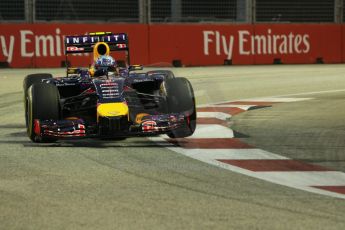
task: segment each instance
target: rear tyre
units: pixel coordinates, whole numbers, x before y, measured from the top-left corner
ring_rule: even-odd
[[[186,118],[185,124],[167,134],[171,138],[181,138],[191,136],[194,132],[196,128],[196,120],[197,116],[196,113],[195,98],[192,86],[190,82],[185,78],[175,78],[173,79],[167,79],[165,82],[165,86],[168,109],[168,113],[184,113],[187,119]]]
[[[26,101],[26,117],[27,125],[26,123],[28,137],[34,142],[52,142],[56,141],[56,138],[50,137],[42,137],[35,133],[35,120],[58,120],[60,117],[60,98],[58,90],[56,86],[51,84],[43,83],[38,83],[36,84],[32,84],[28,89]]]

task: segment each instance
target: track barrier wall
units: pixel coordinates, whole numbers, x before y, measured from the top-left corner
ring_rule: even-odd
[[[200,25],[195,24],[85,24],[0,24],[0,62],[2,66],[16,67],[61,67],[65,60],[63,36],[68,35],[85,34],[89,32],[108,31],[129,33],[131,63],[155,66],[171,66],[172,64],[190,66],[219,65],[227,65],[231,64],[240,65],[281,63],[286,64],[345,63],[345,47],[344,43],[345,25],[339,24],[204,24]],[[72,66],[84,66],[91,62],[91,54],[82,54],[69,58]]]

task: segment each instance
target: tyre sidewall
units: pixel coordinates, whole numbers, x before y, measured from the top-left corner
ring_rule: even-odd
[[[52,74],[46,73],[40,73],[36,74],[30,74],[26,76],[23,82],[24,101],[25,120],[26,124],[27,125],[28,125],[27,116],[26,114],[28,113],[27,109],[28,107],[27,102],[28,94],[28,90],[31,85],[38,83],[42,83],[42,80],[45,79],[49,79],[53,77]]]
[[[39,84],[34,84],[29,87],[27,97],[27,111],[26,118],[28,123],[27,126],[27,131],[29,138],[35,142],[44,142],[54,140],[56,139],[51,138],[42,138],[37,136],[34,131],[35,119],[44,120],[58,120],[60,117],[60,102],[58,90],[56,86],[51,84],[43,83],[37,83]]]
[[[167,80],[165,83],[167,101],[169,113],[184,113],[187,119],[185,124],[183,126],[171,131],[168,136],[172,138],[178,138],[187,137],[193,134],[196,128],[196,113],[195,98],[193,89],[191,83],[185,78],[176,78],[171,80]]]

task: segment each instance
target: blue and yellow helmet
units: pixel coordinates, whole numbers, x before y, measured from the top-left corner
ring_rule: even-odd
[[[105,68],[112,67],[116,67],[116,63],[115,59],[108,55],[102,55],[100,56],[99,56],[96,60],[94,65],[95,69]]]

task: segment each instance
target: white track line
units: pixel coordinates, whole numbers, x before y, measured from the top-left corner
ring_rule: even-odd
[[[256,148],[238,149],[188,149],[176,146],[170,143],[162,136],[149,138],[158,144],[162,144],[168,149],[181,154],[218,167],[259,179],[278,184],[314,193],[345,199],[345,195],[340,193],[329,191],[317,188],[313,186],[339,186],[341,189],[345,184],[345,173],[338,171],[303,171],[303,168],[292,171],[269,171],[269,167],[266,171],[254,171],[230,164],[239,161],[246,164],[249,163],[245,160],[257,160],[259,165],[260,160],[270,160],[269,162],[273,163],[276,169],[276,163],[288,161],[289,163],[292,159]],[[230,129],[221,125],[213,124],[198,124],[194,135],[185,139],[199,138],[201,142],[203,138],[233,138],[233,131]],[[207,107],[236,107],[245,110],[249,109],[252,105],[238,105],[238,101],[249,102],[279,102],[295,102],[309,100],[313,98],[288,98],[267,97],[263,98],[256,98],[241,100],[236,100],[236,104],[218,105],[207,105]],[[220,112],[198,112],[198,118],[216,118],[222,120],[228,120],[232,115]],[[218,160],[235,160],[225,163]],[[301,162],[299,164],[310,166],[311,165]],[[317,170],[317,168],[312,168],[312,170]],[[220,102],[224,104],[229,102]],[[268,161],[262,161],[264,163]]]
[[[288,158],[256,148],[250,149],[184,149],[182,148],[177,151],[182,154],[196,159],[205,161],[210,160],[218,159],[237,160],[244,160],[267,159],[288,159]]]
[[[226,113],[220,112],[197,112],[197,117],[200,118],[215,118],[226,121],[227,120],[231,118],[231,115]]]
[[[233,130],[230,129],[221,125],[215,124],[200,124],[202,125],[197,125],[196,129],[193,135],[187,138],[229,138],[233,138],[234,136]]]
[[[280,95],[282,96],[263,97],[257,98],[250,98],[234,100],[230,100],[222,101],[211,104],[212,103],[201,104],[196,107],[198,108],[207,107],[211,107],[213,106],[222,104],[227,103],[231,104],[231,102],[268,102],[277,103],[292,102],[296,102],[308,100],[312,100],[314,98],[298,98],[288,97],[284,97],[284,95]],[[339,92],[337,91],[324,91],[320,92],[316,92],[303,94],[298,94],[301,95],[307,95],[315,93],[315,94],[320,93],[318,94],[324,93],[335,92]],[[237,107],[237,105],[234,105],[230,107]],[[294,96],[292,95],[285,95],[288,96]],[[342,91],[344,90],[339,90]]]
[[[234,108],[238,108],[243,110],[247,110],[251,108],[252,107],[258,106],[256,105],[245,105],[231,104],[227,104],[225,105],[214,105],[211,107],[219,107]]]
[[[263,97],[261,98],[252,98],[241,100],[238,101],[245,102],[253,102],[251,101],[260,102],[268,102],[277,103],[282,102],[280,103],[289,102],[297,102],[301,101],[310,100],[314,98],[287,98],[269,97]]]
[[[330,90],[320,91],[316,91],[301,93],[290,94],[280,95],[274,96],[277,97],[289,97],[293,96],[291,97],[302,96],[310,95],[321,94],[326,94],[331,93],[344,92],[345,90],[345,89],[341,89],[337,90]]]
[[[273,183],[305,191],[328,196],[345,199],[345,195],[337,193],[319,189],[310,186],[318,186],[327,185],[331,186],[338,185],[345,185],[345,181],[342,182],[342,178],[344,178],[345,174],[341,172],[278,172],[255,172],[248,170],[235,166],[214,160],[198,159],[206,163],[214,165],[218,167],[242,174],[259,179],[261,179]],[[324,181],[331,178],[329,177],[338,177],[340,178],[332,179],[327,183]],[[321,184],[318,181],[318,176],[328,179],[322,179]],[[307,179],[311,179],[316,184],[312,184]],[[299,176],[304,176],[304,179],[299,178]],[[335,180],[337,184],[332,184]],[[306,177],[309,173],[308,178]],[[302,183],[305,182],[305,184]]]
[[[337,171],[312,171],[310,172],[256,172],[257,176],[265,179],[272,182],[277,183],[288,184],[286,183],[292,184],[296,186],[316,186],[314,185],[321,186],[336,186],[345,185],[345,173]]]

